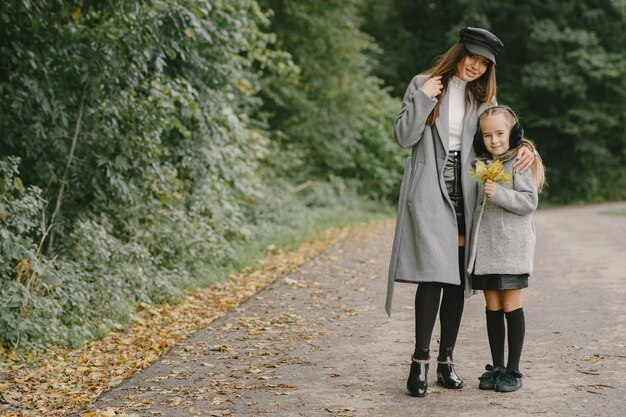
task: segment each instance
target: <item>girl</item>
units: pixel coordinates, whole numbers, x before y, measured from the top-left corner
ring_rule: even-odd
[[[441,338],[438,358],[437,381],[446,388],[461,389],[463,382],[454,371],[453,353],[459,329],[465,296],[472,294],[469,285],[465,280],[466,260],[465,236],[471,229],[471,214],[474,210],[476,190],[470,179],[460,175],[461,170],[467,170],[475,156],[472,144],[476,128],[479,111],[494,104],[496,91],[495,57],[503,44],[495,35],[484,29],[468,27],[460,30],[460,40],[441,56],[434,67],[413,78],[405,94],[400,112],[394,123],[395,139],[402,148],[412,148],[412,155],[405,163],[405,172],[400,191],[396,229],[389,269],[386,310],[390,316],[394,282],[419,283],[415,299],[415,349],[412,356],[407,388],[411,395],[421,397],[426,395],[430,353],[429,346],[438,310],[440,314]],[[515,168],[526,170],[534,159],[534,153],[525,147]]]
[[[487,330],[493,365],[487,365],[485,373],[479,377],[479,388],[484,390],[493,389],[502,392],[511,392],[522,388],[522,374],[518,371],[525,331],[525,322],[522,304],[522,289],[528,286],[528,276],[532,274],[535,236],[531,215],[537,207],[539,193],[544,183],[544,169],[540,158],[536,158],[530,171],[519,173],[514,170],[514,162],[523,141],[531,148],[533,144],[523,139],[523,129],[512,109],[504,106],[497,106],[485,110],[479,118],[479,130],[476,135],[474,145],[479,160],[498,160],[502,162],[504,171],[509,171],[512,176],[511,180],[502,184],[497,184],[491,180],[479,185],[476,200],[468,272],[472,279],[472,289],[483,290],[486,303]],[[508,329],[508,363],[504,368],[505,316]]]

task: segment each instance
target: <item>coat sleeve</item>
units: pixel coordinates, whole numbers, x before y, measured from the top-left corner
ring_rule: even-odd
[[[394,124],[394,135],[397,142],[402,148],[408,148],[413,146],[418,143],[422,136],[425,128],[427,118],[434,108],[437,103],[437,99],[428,97],[420,88],[423,83],[428,79],[428,76],[420,75],[413,78],[405,93],[400,112],[396,118]]]
[[[538,195],[532,171],[528,170],[524,174],[514,173],[512,178],[513,184],[513,189],[509,189],[498,184],[494,193],[489,201],[513,213],[520,215],[528,215],[532,213],[536,210],[538,202]]]

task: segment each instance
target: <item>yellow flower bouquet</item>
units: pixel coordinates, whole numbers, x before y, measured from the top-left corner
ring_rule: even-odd
[[[475,181],[482,183],[488,180],[491,180],[497,183],[505,183],[511,180],[511,173],[503,170],[503,165],[500,160],[496,160],[486,164],[484,161],[476,161],[476,170],[468,170],[468,172]]]
[[[476,163],[476,170],[468,170],[468,172],[473,179],[479,183],[484,183],[488,180],[491,180],[497,183],[502,184],[511,181],[512,177],[510,172],[504,171],[503,164],[500,160],[495,160],[488,163],[478,160]],[[486,193],[483,197],[481,204],[481,210],[477,222],[476,228],[478,228],[481,222],[487,198]]]

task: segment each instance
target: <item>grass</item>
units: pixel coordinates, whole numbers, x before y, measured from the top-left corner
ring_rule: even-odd
[[[248,268],[254,268],[256,261],[278,250],[292,250],[321,235],[325,230],[338,227],[352,227],[375,220],[389,217],[394,214],[388,207],[372,203],[354,202],[354,205],[344,205],[310,209],[287,222],[281,225],[271,224],[258,229],[254,240],[243,242],[236,247],[236,255],[231,258],[228,265],[216,266],[205,269],[198,276],[192,288],[206,287],[218,282],[226,280],[232,275],[239,273]]]
[[[602,212],[602,214],[604,214],[622,217],[626,217],[626,209],[617,209],[613,210],[607,210]]]

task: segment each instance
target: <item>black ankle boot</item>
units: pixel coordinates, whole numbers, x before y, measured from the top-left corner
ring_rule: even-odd
[[[429,367],[429,350],[420,349],[411,358],[411,362],[410,373],[407,382],[407,389],[411,396],[419,397],[423,397],[426,395],[428,386],[427,381],[427,375]]]
[[[437,376],[437,380],[443,387],[451,389],[459,389],[463,387],[463,380],[459,378],[454,369],[453,352],[453,348],[441,349],[438,357]]]

